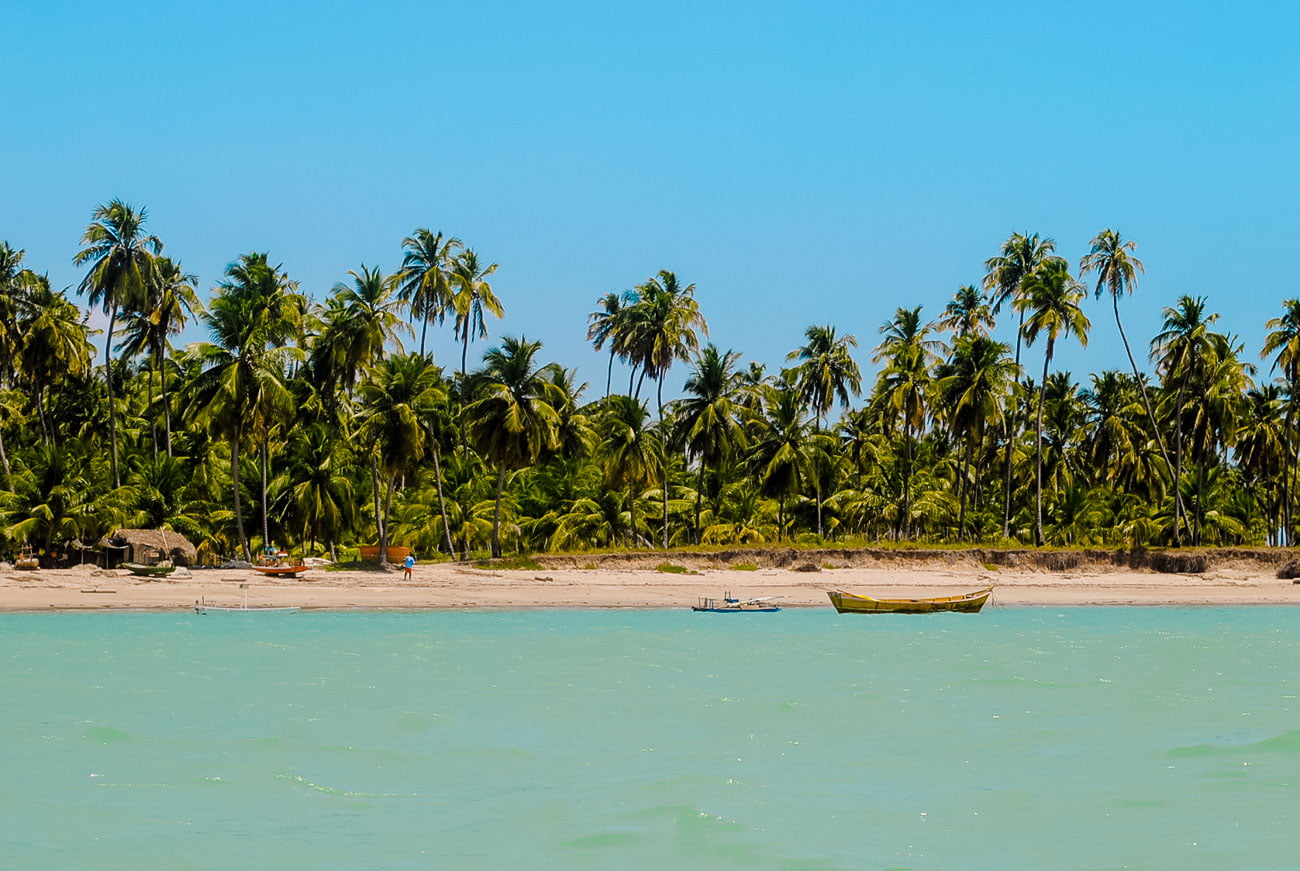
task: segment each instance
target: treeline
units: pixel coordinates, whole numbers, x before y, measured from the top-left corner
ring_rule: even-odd
[[[963,286],[933,322],[918,308],[900,308],[879,329],[874,383],[864,383],[856,338],[832,324],[812,325],[777,373],[710,344],[694,288],[665,270],[629,291],[604,295],[585,326],[595,349],[610,353],[602,391],[579,382],[576,372],[543,360],[541,342],[506,335],[471,365],[470,348],[506,310],[490,286],[495,268],[458,239],[421,228],[402,241],[402,267],[391,275],[361,265],[317,304],[264,252],[241,254],[201,301],[197,281],[146,229],[146,212],[115,200],[96,209],[72,260],[87,270],[75,294],[107,315],[104,367],[94,367],[88,315],[25,262],[22,250],[0,243],[0,548],[37,547],[42,553],[92,543],[114,527],[166,527],[185,534],[211,557],[243,554],[270,543],[316,553],[374,541],[460,557],[501,552],[801,541],[1015,542],[1060,545],[1287,544],[1293,527],[1297,432],[1293,400],[1300,371],[1300,300],[1285,300],[1262,349],[1272,380],[1261,384],[1237,337],[1221,332],[1203,297],[1177,299],[1147,348],[1156,378],[1147,380],[1123,331],[1119,304],[1144,272],[1133,242],[1105,229],[1074,271],[1049,238],[1015,233],[984,265],[983,286]],[[1051,365],[1060,342],[1086,343],[1092,327],[1081,306],[1088,293],[1109,298],[1132,368],[1075,378]],[[429,330],[449,327],[461,347],[458,369],[439,367],[425,350]],[[195,320],[208,339],[178,349],[172,342]],[[669,372],[686,374],[682,398],[663,401]],[[999,316],[1016,324],[1014,345],[991,338]],[[629,379],[614,384],[614,361],[622,361]]]

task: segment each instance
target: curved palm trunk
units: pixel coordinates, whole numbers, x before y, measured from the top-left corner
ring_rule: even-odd
[[[108,401],[110,425],[111,463],[115,487],[120,489],[121,483],[118,459],[118,449],[115,407],[112,388],[111,355],[112,338],[116,319],[116,305],[111,307],[105,345],[105,379]]]
[[[629,545],[632,549],[637,547],[636,528],[635,495],[633,485],[629,483],[628,491],[629,503]]]
[[[156,371],[153,358],[150,357],[149,374],[147,390],[147,400],[150,410],[150,431],[153,457],[156,461],[159,453],[157,432],[153,382]]]
[[[420,356],[425,358],[426,337],[429,318],[428,313],[423,317],[420,338]]]
[[[612,383],[612,367],[615,355],[612,346],[611,349],[609,360],[607,367],[607,385],[605,397],[607,400],[610,395]]]
[[[1174,524],[1175,546],[1181,546],[1180,522],[1180,516],[1185,524],[1186,520],[1181,499],[1181,494],[1174,468],[1159,434],[1159,430],[1144,382],[1137,367],[1121,321],[1118,306],[1118,295],[1112,294],[1114,313],[1118,329],[1136,380],[1139,386],[1148,420],[1152,428],[1152,432],[1173,484],[1174,498]],[[1098,280],[1098,291],[1101,287],[1101,279]]]
[[[456,551],[452,539],[450,531],[443,488],[442,474],[440,467],[439,451],[435,449],[432,453],[435,473],[435,480],[439,503],[439,508],[449,554],[453,560],[456,559]]]
[[[503,462],[499,471],[494,512],[491,548],[493,558],[499,558],[502,554],[499,539],[499,530],[501,507],[506,472],[506,468]]]
[[[700,522],[702,498],[705,476],[705,468],[703,460],[701,458],[700,468],[697,477],[694,524],[694,543],[698,545],[701,541],[702,535],[702,531],[700,527]]]
[[[1053,351],[1054,339],[1049,336],[1045,354],[1037,413],[1035,458],[1036,456],[1036,516],[1035,537],[1036,545],[1040,547],[1044,544],[1042,501],[1042,439],[1043,419],[1048,370]]]

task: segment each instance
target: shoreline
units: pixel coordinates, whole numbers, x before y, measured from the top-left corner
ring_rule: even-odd
[[[1278,578],[1258,565],[1220,568],[1200,574],[1169,574],[1133,570],[1052,572],[1031,570],[991,570],[948,566],[826,569],[821,570],[765,568],[748,571],[713,567],[672,574],[644,568],[584,568],[496,569],[446,563],[416,566],[412,581],[404,581],[400,570],[312,570],[300,579],[267,579],[250,570],[195,569],[186,578],[144,579],[123,570],[103,570],[89,566],[32,572],[0,572],[0,612],[190,610],[199,601],[215,606],[238,606],[242,597],[241,584],[247,584],[249,606],[296,606],[304,610],[512,610],[689,608],[701,597],[718,597],[726,590],[742,598],[771,596],[784,608],[831,608],[826,591],[839,589],[883,597],[917,597],[951,595],[993,584],[992,606],[1155,606],[1300,605],[1300,585]]]

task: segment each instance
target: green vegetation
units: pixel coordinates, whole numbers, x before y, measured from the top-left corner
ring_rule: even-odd
[[[516,555],[508,557],[489,559],[480,559],[475,562],[476,567],[509,570],[533,570],[542,569],[541,565],[529,556],[525,555]]]
[[[748,572],[757,571],[758,566],[752,563],[739,563],[728,566],[731,569],[737,571],[746,571]]]
[[[94,210],[72,259],[87,270],[76,293],[108,318],[99,368],[85,311],[28,264],[23,251],[0,240],[0,551],[75,549],[118,527],[170,527],[198,543],[205,559],[249,555],[268,543],[351,562],[362,545],[411,547],[426,560],[498,558],[490,566],[537,569],[528,553],[656,549],[718,552],[743,547],[945,546],[1147,547],[1291,543],[1300,460],[1300,299],[1284,300],[1268,331],[1258,371],[1203,298],[1177,298],[1149,346],[1153,377],[1141,372],[1118,308],[1145,270],[1133,243],[1111,229],[1098,233],[1075,275],[1049,238],[1013,233],[983,266],[983,282],[963,285],[933,322],[918,308],[900,308],[880,326],[869,375],[858,366],[858,338],[834,323],[812,324],[777,373],[711,344],[696,288],[664,269],[631,289],[601,296],[586,326],[595,349],[609,351],[603,395],[545,357],[541,342],[508,335],[475,352],[507,308],[491,287],[496,268],[456,238],[420,227],[393,249],[398,272],[360,264],[318,301],[306,297],[287,269],[261,252],[240,253],[201,299],[200,284],[150,231],[146,211],[115,200]],[[1093,327],[1084,312],[1088,292],[1108,299],[1132,365],[1078,377],[1052,366],[1061,342],[1085,343]],[[430,329],[451,329],[459,349],[456,369],[439,366],[424,351]],[[1014,348],[989,335],[1003,314],[1015,332]],[[171,343],[189,325],[204,339],[179,349]]]
[[[697,574],[686,567],[666,562],[656,566],[656,570],[661,573],[680,574]]]

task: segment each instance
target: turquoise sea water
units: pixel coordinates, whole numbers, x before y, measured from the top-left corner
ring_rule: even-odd
[[[0,616],[0,865],[6,868],[186,869],[661,868],[860,869],[1296,869],[1300,863],[1300,609],[1027,608],[919,617],[839,617],[824,609],[757,615],[702,615],[689,612],[341,613],[208,617],[180,614],[12,614]]]

